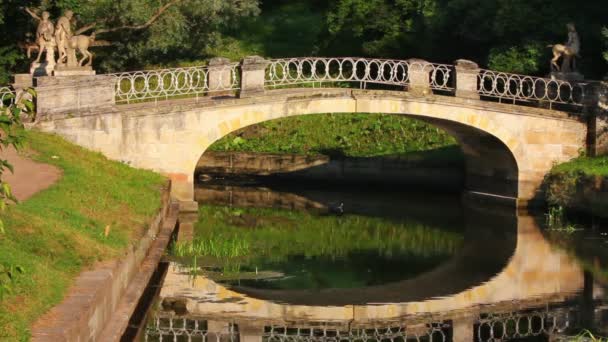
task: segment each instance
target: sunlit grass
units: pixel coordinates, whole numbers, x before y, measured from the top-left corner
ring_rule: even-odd
[[[572,161],[555,166],[552,171],[554,173],[560,173],[565,172],[569,173],[580,172],[587,175],[608,176],[608,155],[603,156],[593,157],[580,157],[573,160]]]
[[[133,169],[121,163],[110,161],[98,153],[93,153],[69,143],[59,137],[31,131],[26,134],[27,143],[34,159],[57,166],[63,171],[63,176],[55,185],[24,202],[10,207],[3,218],[6,224],[6,235],[0,235],[0,264],[21,266],[25,272],[17,278],[12,293],[0,300],[0,340],[28,340],[30,324],[54,305],[60,302],[75,276],[84,268],[98,261],[120,256],[126,248],[142,231],[159,207],[161,190],[164,180],[160,175],[147,171]]]

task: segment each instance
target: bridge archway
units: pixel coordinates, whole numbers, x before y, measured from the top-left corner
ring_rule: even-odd
[[[199,150],[193,150],[188,158],[189,165],[187,173],[179,175],[180,179],[188,178],[188,182],[193,182],[194,171],[201,156],[214,142],[231,133],[245,127],[276,119],[294,116],[327,113],[383,113],[408,116],[429,123],[446,131],[457,139],[466,156],[466,190],[475,193],[498,195],[514,202],[518,199],[531,199],[535,197],[539,186],[538,176],[529,162],[529,151],[524,141],[525,135],[520,131],[527,117],[519,118],[487,106],[480,108],[465,107],[456,99],[442,103],[436,101],[383,91],[321,90],[300,91],[297,95],[292,91],[271,91],[284,99],[276,100],[267,93],[263,98],[272,102],[266,103],[258,98],[250,104],[236,107],[228,107],[213,111],[200,119],[203,129],[200,133]],[[183,197],[188,198],[191,184],[186,184]],[[540,179],[550,167],[550,161],[541,172]],[[537,178],[530,183],[530,178]]]
[[[402,115],[426,123],[443,130],[455,138],[464,154],[466,161],[466,189],[470,191],[498,194],[514,198],[518,197],[518,169],[517,162],[511,151],[500,139],[489,133],[463,123],[444,119],[440,119],[406,113],[390,113],[394,115]],[[239,125],[229,126],[231,122],[223,122],[219,124],[231,127],[229,132],[213,141],[210,146],[227,135],[246,127],[263,123],[269,120],[263,120],[255,124],[245,125],[238,129]],[[283,118],[300,116],[293,114],[281,116]],[[303,115],[321,115],[321,113],[309,113]]]
[[[407,92],[370,90],[301,88],[273,90],[250,95],[244,98],[221,98],[181,100],[120,106],[121,111],[111,110],[93,115],[44,121],[37,124],[40,129],[57,133],[80,145],[103,153],[110,158],[123,161],[137,167],[151,169],[168,175],[173,181],[172,196],[181,201],[192,201],[194,197],[194,172],[201,155],[218,139],[244,127],[283,117],[324,113],[380,113],[408,115],[445,129],[458,139],[467,156],[467,189],[472,192],[498,195],[522,205],[538,197],[543,178],[553,165],[578,156],[578,151],[584,148],[587,131],[586,124],[564,112],[483,101],[425,94],[418,96]]]

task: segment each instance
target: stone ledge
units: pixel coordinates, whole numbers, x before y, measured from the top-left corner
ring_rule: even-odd
[[[258,104],[266,104],[297,101],[307,101],[313,99],[348,98],[355,100],[369,98],[397,99],[414,102],[443,104],[448,105],[510,114],[545,117],[570,121],[582,121],[586,120],[583,114],[574,114],[563,111],[535,107],[501,103],[481,100],[460,98],[452,96],[430,94],[423,96],[415,96],[408,92],[384,90],[364,90],[344,88],[322,88],[318,89],[302,88],[288,88],[284,89],[269,90],[258,96],[245,98],[229,97],[213,97],[178,99],[157,102],[153,101],[133,104],[125,104],[109,106],[102,108],[91,108],[81,112],[77,116],[88,116],[104,114],[116,114],[134,116],[159,115],[180,112],[202,108],[207,109]],[[53,116],[53,120],[71,118],[67,116]]]
[[[109,340],[101,333],[107,331],[108,327],[119,327],[123,324],[116,325],[116,319],[123,317],[116,314],[117,310],[126,314],[131,308],[130,304],[134,299],[138,300],[154,270],[157,264],[156,260],[165,248],[176,225],[178,209],[177,205],[170,202],[171,185],[169,181],[167,186],[163,191],[161,208],[140,240],[121,259],[100,263],[91,271],[86,271],[80,274],[62,302],[56,306],[35,322],[32,328],[32,341],[86,341]],[[110,336],[118,336],[119,341],[123,331],[115,331]],[[127,324],[131,314],[126,317]]]

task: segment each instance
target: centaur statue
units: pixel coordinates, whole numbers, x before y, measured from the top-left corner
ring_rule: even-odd
[[[55,65],[54,56],[54,51],[57,50],[59,54],[57,61],[57,65],[66,65],[69,67],[76,67],[91,66],[93,59],[93,54],[89,51],[89,47],[94,46],[103,46],[110,45],[110,42],[104,41],[96,41],[96,35],[127,29],[134,30],[140,30],[145,29],[152,25],[165,12],[171,7],[180,3],[183,0],[170,0],[159,8],[149,20],[142,24],[132,25],[128,25],[112,28],[105,28],[97,29],[98,23],[96,22],[81,28],[74,32],[72,29],[72,23],[74,19],[74,13],[70,10],[66,10],[58,20],[54,27],[51,21],[49,13],[45,11],[39,16],[40,9],[31,9],[27,7],[22,7],[28,14],[39,22],[38,28],[36,34],[36,41],[33,43],[24,43],[20,44],[27,52],[29,58],[33,49],[38,51],[38,55],[35,62],[38,63],[43,52],[47,52],[47,60],[53,60],[51,64]],[[81,60],[76,60],[75,51],[79,51],[82,56]],[[83,35],[88,31],[92,31],[91,35]],[[102,22],[106,22],[110,20],[102,20]]]
[[[563,72],[574,72],[576,69],[576,58],[579,57],[580,49],[580,39],[574,24],[570,23],[567,24],[568,34],[568,40],[566,44],[557,44],[547,46],[552,48],[553,56],[551,63],[551,67],[552,71]],[[558,64],[559,58],[562,58],[562,63],[561,68]]]

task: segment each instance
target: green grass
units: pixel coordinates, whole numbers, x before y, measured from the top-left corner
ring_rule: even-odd
[[[445,132],[426,123],[399,115],[375,114],[320,114],[278,119],[247,128],[224,137],[210,147],[210,151],[232,151],[278,153],[321,154],[351,157],[397,155],[411,154],[414,159],[419,151],[436,150],[428,156],[436,159],[458,161],[462,159],[461,151],[456,147],[456,141]],[[423,154],[418,158],[425,158]]]
[[[32,157],[36,160],[54,165],[63,170],[63,178],[54,185],[24,202],[10,207],[3,215],[6,226],[6,235],[0,235],[0,265],[20,265],[25,272],[18,276],[12,285],[12,291],[0,301],[0,340],[28,340],[30,326],[36,319],[53,306],[61,301],[72,281],[79,272],[98,261],[120,256],[129,244],[139,236],[160,205],[160,195],[164,180],[160,175],[146,171],[134,169],[117,162],[110,161],[101,155],[73,145],[58,137],[37,132],[27,132],[26,137]],[[111,227],[108,237],[104,232],[107,225]]]
[[[173,248],[173,254],[180,257],[208,256],[220,259],[237,259],[245,263],[262,259],[268,262],[284,262],[290,255],[343,257],[354,251],[375,250],[381,255],[389,256],[394,253],[403,254],[419,257],[450,256],[458,250],[464,239],[460,233],[415,222],[395,222],[385,219],[353,215],[341,216],[319,216],[314,214],[294,211],[270,209],[232,209],[224,207],[201,206],[194,242],[178,244]]]
[[[586,175],[593,176],[601,176],[605,177],[608,176],[608,155],[604,156],[592,157],[580,157],[573,160],[569,162],[558,165],[552,169],[552,173],[582,173]]]

